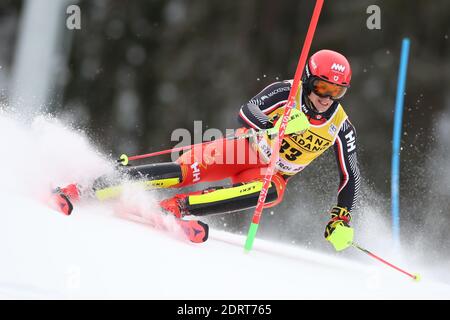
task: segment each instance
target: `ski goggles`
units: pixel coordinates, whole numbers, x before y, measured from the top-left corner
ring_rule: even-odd
[[[321,79],[316,78],[312,81],[311,86],[311,90],[318,96],[324,98],[329,97],[333,100],[337,100],[343,97],[347,91],[347,87],[342,86],[335,84],[329,82]]]

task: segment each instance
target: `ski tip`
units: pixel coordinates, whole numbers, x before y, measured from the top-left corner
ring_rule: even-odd
[[[198,221],[198,224],[203,227],[204,232],[203,237],[201,240],[201,242],[206,242],[209,236],[209,228],[208,224],[205,223],[201,221]]]
[[[191,242],[197,243],[201,243],[206,242],[209,236],[209,226],[205,223],[201,221],[197,220],[189,220],[177,219],[178,224],[181,226],[185,234]]]
[[[73,210],[73,206],[69,199],[66,195],[59,193],[61,194],[53,194],[48,205],[51,208],[67,216],[71,215],[71,214]]]

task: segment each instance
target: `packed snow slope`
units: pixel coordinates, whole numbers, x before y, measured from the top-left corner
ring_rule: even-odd
[[[68,218],[33,201],[12,195],[2,194],[1,199],[0,237],[2,261],[0,267],[0,297],[5,298],[92,298],[205,299],[335,299],[337,295],[341,299],[433,299],[450,298],[450,286],[429,282],[425,279],[417,283],[381,265],[364,265],[295,247],[264,241],[257,238],[254,250],[247,255],[243,250],[244,237],[212,230],[210,239],[204,244],[191,244],[178,235],[108,215],[108,211],[97,206],[85,206]]]
[[[337,299],[450,299],[450,285],[430,280],[426,270],[419,270],[424,280],[416,282],[368,257],[366,263],[340,258],[338,254],[317,253],[300,247],[256,239],[254,249],[249,253],[243,253],[244,237],[211,229],[209,240],[203,244],[191,244],[179,233],[170,217],[164,218],[170,231],[159,230],[145,223],[125,219],[113,213],[112,205],[94,202],[77,205],[72,216],[67,217],[44,205],[45,191],[52,186],[75,181],[87,181],[96,174],[110,169],[108,162],[92,150],[88,141],[77,132],[68,129],[51,119],[44,118],[36,119],[30,124],[24,124],[0,113],[1,182],[0,187],[0,298],[7,299],[38,298],[77,299],[81,298],[120,299]],[[134,192],[124,200],[135,203],[148,201],[147,195],[136,197]],[[143,207],[159,215],[155,207]]]

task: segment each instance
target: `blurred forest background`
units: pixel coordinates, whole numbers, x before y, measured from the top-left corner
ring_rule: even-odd
[[[172,130],[183,127],[193,132],[193,120],[202,120],[204,128],[236,128],[239,107],[271,82],[293,77],[315,1],[309,0],[253,0],[231,1],[205,0],[88,0],[67,2],[81,8],[81,30],[66,29],[66,6],[62,9],[59,49],[65,59],[54,66],[54,89],[47,104],[47,110],[85,130],[102,151],[115,157],[121,153],[138,154],[169,148],[178,142],[170,142]],[[353,69],[352,85],[342,102],[358,133],[359,162],[365,182],[360,207],[354,214],[364,218],[368,206],[377,207],[377,214],[390,220],[390,170],[393,117],[401,42],[403,36],[412,39],[406,88],[401,163],[401,205],[404,237],[425,233],[435,241],[449,241],[448,228],[438,228],[449,224],[450,217],[450,0],[326,0],[310,53],[326,48],[338,51],[347,56]],[[291,181],[284,202],[263,219],[261,230],[274,230],[275,238],[291,242],[320,239],[331,206],[335,204],[338,176],[334,155],[330,151]],[[27,2],[16,0],[0,0],[0,77],[1,103],[8,104],[22,15]],[[210,218],[211,223],[238,232],[246,232],[251,215],[235,214]],[[370,15],[366,11],[369,5],[378,5],[381,10],[381,29],[369,30],[365,24]],[[38,33],[38,39],[47,37],[45,33]]]

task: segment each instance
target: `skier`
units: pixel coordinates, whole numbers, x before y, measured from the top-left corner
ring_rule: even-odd
[[[196,147],[182,154],[175,162],[150,164],[131,167],[123,167],[119,172],[149,188],[180,188],[203,182],[212,182],[231,178],[231,185],[224,187],[212,187],[200,191],[178,194],[159,203],[164,212],[172,214],[184,224],[183,216],[202,216],[244,210],[255,206],[262,187],[262,181],[272,150],[275,136],[265,133],[272,128],[279,126],[293,81],[288,80],[271,84],[241,107],[238,118],[243,127],[238,130],[236,139],[218,139],[201,147],[200,151]],[[265,208],[275,206],[282,201],[287,182],[293,176],[302,170],[330,147],[334,146],[340,177],[337,199],[337,204],[330,210],[330,219],[326,225],[324,236],[338,251],[347,248],[353,237],[353,229],[350,228],[351,212],[356,202],[360,179],[356,153],[356,132],[340,102],[350,85],[351,69],[348,61],[342,54],[329,50],[320,50],[311,56],[305,68],[300,86],[297,92],[296,102],[283,139],[271,184],[266,197]],[[110,177],[100,177],[91,188],[84,188],[76,184],[54,190],[54,195],[60,210],[67,215],[72,211],[72,202],[87,194],[93,194],[101,200],[117,196],[120,189]],[[200,221],[188,220],[185,230],[192,242],[204,242],[208,236],[208,226]],[[307,127],[301,126],[301,121],[307,120]],[[240,134],[247,138],[239,139]]]

